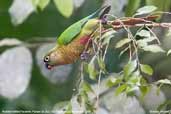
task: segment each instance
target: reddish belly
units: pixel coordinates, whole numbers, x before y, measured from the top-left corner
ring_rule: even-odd
[[[80,42],[82,45],[86,45],[90,39],[90,36],[85,36],[81,38],[80,37]]]

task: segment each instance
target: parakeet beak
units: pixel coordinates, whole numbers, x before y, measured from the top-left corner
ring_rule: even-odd
[[[49,64],[45,62],[45,66],[48,70],[52,70],[52,69],[54,66],[53,65],[49,65]]]

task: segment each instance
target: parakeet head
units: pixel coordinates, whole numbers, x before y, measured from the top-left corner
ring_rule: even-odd
[[[44,61],[46,68],[50,70],[51,69],[55,66],[59,65],[60,64],[62,59],[61,58],[60,52],[59,52],[55,49],[52,50],[44,56]]]

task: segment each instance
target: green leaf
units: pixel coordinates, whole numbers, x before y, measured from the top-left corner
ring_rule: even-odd
[[[110,87],[116,86],[117,85],[123,81],[119,78],[111,77],[107,82],[107,86]]]
[[[127,65],[125,65],[124,69],[124,73],[125,77],[127,77],[136,69],[137,65],[137,63],[135,59],[134,61],[130,61]]]
[[[80,94],[80,96],[83,102],[87,101],[89,98],[87,92],[83,91],[81,91]]]
[[[148,46],[148,42],[144,39],[140,39],[142,40],[137,40],[137,44],[139,48],[142,48]]]
[[[146,0],[146,5],[153,5],[157,7],[158,9],[158,11],[169,11],[171,3],[171,0],[163,0],[165,1],[161,0]]]
[[[62,15],[68,18],[69,17],[71,16],[74,8],[73,7],[73,1],[71,0],[54,0],[54,2],[57,8]]]
[[[131,40],[130,38],[126,38],[124,39],[123,39],[118,42],[117,43],[115,47],[118,48],[120,48],[126,44],[132,41]]]
[[[146,30],[142,30],[136,34],[139,35],[141,37],[147,37],[147,38],[151,36],[150,32]]]
[[[90,79],[95,80],[98,73],[95,67],[95,62],[94,64],[96,57],[97,56],[94,56],[88,65],[88,71]]]
[[[136,71],[132,73],[132,76],[137,76],[135,77],[140,76],[140,74],[139,70],[136,70]]]
[[[152,37],[145,38],[138,40],[137,39],[137,44],[139,48],[142,48],[148,46],[148,42],[149,43],[157,39],[158,38],[154,37],[150,36]]]
[[[139,87],[134,85],[135,86],[129,86],[126,88],[126,92],[128,95],[132,94],[134,92],[139,89]],[[133,94],[133,95],[134,95],[135,94]]]
[[[152,41],[157,39],[158,38],[152,36],[150,37],[142,39],[147,42],[147,43],[152,42]]]
[[[34,7],[35,5],[36,9],[38,6],[42,11],[50,2],[50,0],[31,0]]]
[[[94,92],[90,84],[84,81],[83,86],[84,91],[89,92]]]
[[[131,74],[131,76],[127,82],[129,84],[134,85],[138,85],[136,86],[142,85],[140,83],[141,77],[140,76],[140,72],[138,70],[134,72]]]
[[[171,85],[171,81],[167,79],[160,79],[162,80],[158,80],[157,83],[158,84],[166,84]]]
[[[31,1],[33,5],[33,6],[37,7],[39,3],[40,0],[31,0]]]
[[[137,44],[139,48],[142,48],[148,46],[148,43],[154,41],[152,40],[156,40],[156,37],[147,37],[149,38],[145,38],[143,39],[137,40]]]
[[[65,114],[73,114],[72,111],[72,107],[71,103],[69,103],[66,110]]]
[[[50,0],[39,0],[38,6],[42,11],[50,2]]]
[[[157,7],[150,5],[149,6],[145,6],[138,9],[135,15],[139,15],[151,13],[157,9]]]
[[[140,64],[140,67],[141,71],[149,75],[152,75],[153,74],[153,70],[151,66],[143,64]]]
[[[140,84],[143,85],[147,85],[148,83],[146,79],[142,76],[140,78]]]
[[[128,17],[132,16],[139,7],[141,3],[141,0],[129,0],[126,8],[126,12],[125,10],[126,14],[125,12],[126,17]]]
[[[171,48],[169,51],[168,49],[167,56],[171,54]]]
[[[141,86],[139,87],[141,92],[141,96],[142,98],[149,92],[150,88],[151,87],[145,86]]]
[[[117,88],[116,87],[115,94],[116,96],[123,92],[125,89],[126,91],[127,86],[128,85],[124,84],[122,85]]]
[[[102,39],[104,39],[102,43],[102,45],[105,45],[110,43],[111,38],[113,38],[115,33],[116,33],[116,31],[112,29],[112,30],[109,31],[105,33],[104,34],[102,37]]]
[[[149,45],[142,48],[144,51],[149,51],[154,53],[161,52],[165,52],[165,50],[163,50],[159,45],[153,44],[155,45]]]

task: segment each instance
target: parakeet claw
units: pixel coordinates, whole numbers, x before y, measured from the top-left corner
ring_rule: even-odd
[[[103,24],[107,24],[107,17],[108,16],[104,15],[101,20],[102,25]]]
[[[80,58],[81,56],[81,60],[87,60],[89,56],[89,53],[85,51],[81,54]]]

